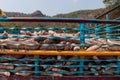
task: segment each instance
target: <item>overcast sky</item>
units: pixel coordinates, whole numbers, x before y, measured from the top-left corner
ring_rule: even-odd
[[[43,11],[42,12],[42,13],[50,16],[57,15],[55,14],[67,13],[79,10],[92,9],[103,8],[106,6],[101,2],[104,0],[0,0],[0,8],[5,11],[14,12],[18,12],[31,13],[37,10]]]

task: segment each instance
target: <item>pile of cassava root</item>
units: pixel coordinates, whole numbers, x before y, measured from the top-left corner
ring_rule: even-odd
[[[117,67],[115,67],[117,64],[117,57],[99,57],[95,56],[91,57],[86,57],[82,59],[86,60],[87,58],[87,61],[84,61],[83,65],[85,66],[80,66],[80,63],[82,62],[79,62],[80,58],[79,56],[38,56],[36,57],[40,59],[39,61],[39,65],[38,63],[37,67],[40,73],[35,74],[34,72],[35,70],[35,66],[29,66],[31,65],[35,65],[35,60],[34,62],[35,57],[32,55],[9,55],[5,54],[7,55],[0,55],[2,58],[0,61],[0,75],[6,76],[10,77],[9,76],[15,75],[27,77],[34,76],[60,76],[58,77],[67,76],[81,76],[79,75],[86,76],[91,76],[108,75],[116,75],[115,71],[117,70]],[[79,71],[82,67],[83,71],[84,72],[80,73],[79,72]],[[23,72],[19,72],[22,71],[25,70],[30,71],[25,73]],[[78,72],[78,73],[71,73],[73,72]],[[16,59],[11,59],[9,58],[14,58]],[[60,61],[63,59],[65,61]],[[7,63],[11,63],[12,64],[9,64]],[[25,59],[27,60],[22,60]],[[5,63],[6,63],[6,64],[2,64]],[[53,73],[48,73],[51,72]],[[113,60],[110,60],[111,59]],[[72,67],[73,66],[75,67]]]
[[[79,36],[80,34],[79,32],[74,34],[58,33],[54,31],[43,31],[45,30],[37,32],[32,33],[28,31],[24,32],[26,31],[21,31],[21,34],[18,36],[24,36],[22,35],[31,36],[41,36],[44,38],[38,38],[40,39],[36,38],[14,38],[0,39],[0,48],[3,49],[16,49],[33,50],[56,50],[60,51],[58,50],[65,51],[78,51],[80,50],[80,46],[76,44],[80,44],[80,40],[74,38],[64,39],[63,36],[71,36],[71,37],[75,36]],[[89,38],[91,39],[85,39],[85,43],[87,46],[85,48],[86,51],[118,51],[120,50],[120,46],[116,44],[120,42],[118,41],[109,40],[109,38],[106,42],[106,39],[101,39],[103,38],[98,39],[94,38]],[[13,34],[7,34],[9,33],[5,32],[1,35],[3,35],[7,37],[11,36]],[[56,36],[60,38],[52,39],[46,37],[50,37],[51,36]],[[47,46],[45,46],[45,44],[50,44]],[[51,45],[53,44],[60,44],[58,45]],[[63,45],[64,46],[59,46],[59,45]],[[108,45],[113,45],[111,46]]]
[[[2,57],[2,59],[0,59],[0,75],[9,76],[13,75],[28,76],[34,76],[32,75],[41,76],[71,76],[88,75],[86,76],[92,75],[96,76],[103,75],[116,75],[113,71],[117,69],[113,66],[117,64],[117,58],[115,57],[99,57],[95,56],[91,57],[86,57],[84,58],[89,60],[85,62],[84,61],[83,73],[73,73],[73,74],[70,72],[75,72],[79,71],[81,67],[63,67],[65,66],[80,65],[80,62],[70,61],[72,60],[76,60],[81,58],[77,56],[58,56],[60,55],[54,56],[37,56],[39,57],[36,57],[40,59],[39,63],[40,62],[38,66],[39,70],[42,73],[35,74],[31,71],[34,71],[35,70],[35,66],[30,66],[27,64],[35,64],[35,61],[30,60],[34,58],[36,58],[32,55],[5,55],[1,54],[0,57]],[[80,34],[79,32],[74,34],[58,33],[54,31],[41,31],[32,33],[27,31],[21,31],[21,33],[19,36],[23,35],[32,36],[42,36],[45,38],[36,39],[38,38],[14,38],[0,39],[0,47],[2,50],[7,49],[13,49],[17,50],[21,49],[26,50],[48,50],[67,51],[80,51],[80,46],[76,44],[80,44],[80,41],[77,39],[71,38],[67,39],[61,38],[64,36],[79,36]],[[87,46],[85,46],[85,50],[88,51],[120,51],[120,46],[118,45],[119,41],[109,40],[108,38],[107,42],[105,39],[100,38],[100,39],[91,38],[89,39],[85,39],[85,42]],[[6,32],[0,35],[3,35],[7,37],[13,35]],[[61,37],[60,38],[52,39],[46,37],[55,36]],[[20,72],[18,71],[23,71],[21,70],[27,70],[32,72],[25,72],[27,73],[21,72]],[[52,45],[53,44],[62,44],[65,46],[60,46]],[[108,59],[116,59],[116,61],[107,61],[107,58]],[[25,58],[27,58],[29,59],[25,61],[19,60]],[[7,60],[11,58],[17,58],[14,60]],[[44,61],[47,59],[51,59],[53,61]],[[62,59],[64,59],[67,61],[58,61]],[[14,64],[25,64],[20,66]],[[54,72],[50,74],[48,73],[46,73],[50,71]],[[18,72],[14,72],[11,71],[13,70],[17,70]],[[49,46],[45,46],[44,44],[50,44]],[[8,65],[2,63],[12,63]],[[60,67],[56,67],[55,65],[60,65]],[[49,66],[44,66],[46,65],[51,65]],[[58,72],[63,72],[62,74]],[[107,66],[102,66],[105,65]],[[104,61],[105,59],[106,61]],[[96,68],[95,66],[96,64]],[[113,46],[110,46],[111,45]]]

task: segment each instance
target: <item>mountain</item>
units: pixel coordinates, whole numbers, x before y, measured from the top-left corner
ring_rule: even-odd
[[[65,18],[93,18],[101,14],[106,10],[104,9],[96,9],[94,10],[80,10],[64,14],[59,14],[52,16],[47,16],[44,14],[39,10],[36,11],[30,14],[23,13],[17,12],[6,12],[7,16],[10,17],[50,17]],[[59,28],[64,27],[79,27],[79,24],[69,23],[50,23],[46,22],[48,23],[41,22],[37,22],[31,23],[27,22],[23,23],[25,22],[8,22],[10,23],[6,22],[2,22],[1,24],[0,22],[0,26],[5,27],[16,27],[14,26],[21,27],[25,26],[30,27],[36,27],[40,26],[51,27],[61,27]]]
[[[94,18],[96,14],[98,15],[103,13],[104,9],[100,8],[102,9],[88,10],[80,10],[68,13],[64,14],[58,14],[50,17],[58,17],[71,18]],[[6,13],[8,17],[45,17],[47,16],[40,11],[41,10],[36,10],[36,11],[30,14],[23,13],[17,12],[4,12]]]
[[[30,14],[23,13],[17,12],[5,12],[8,17],[45,17],[45,15],[39,10],[36,11]]]
[[[45,15],[39,10],[36,11],[30,14],[31,17],[37,17],[35,16],[40,17],[45,17]]]
[[[72,12],[65,14],[58,14],[53,17],[59,17],[72,18],[94,18],[94,17],[99,15],[103,13],[104,9],[100,8],[102,9],[89,10],[81,10]]]

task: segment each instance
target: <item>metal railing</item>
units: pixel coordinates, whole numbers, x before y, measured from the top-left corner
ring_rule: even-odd
[[[0,28],[0,32],[2,33],[5,31],[9,33],[10,34],[16,34],[13,36],[0,36],[1,39],[12,38],[34,38],[38,39],[45,38],[54,39],[61,38],[65,39],[74,38],[79,40],[79,44],[75,44],[77,45],[81,47],[81,48],[79,51],[68,51],[44,50],[29,50],[27,51],[23,49],[24,50],[20,50],[20,49],[16,51],[12,49],[4,49],[2,47],[0,51],[1,54],[0,59],[0,65],[2,65],[6,67],[9,66],[13,66],[13,68],[7,68],[6,71],[14,74],[18,72],[21,73],[25,73],[25,74],[29,73],[32,75],[34,74],[38,76],[55,76],[52,74],[57,74],[57,76],[86,76],[91,75],[95,76],[102,75],[120,75],[120,61],[119,57],[120,55],[120,51],[98,51],[100,52],[94,51],[88,51],[82,50],[83,47],[90,45],[94,45],[92,44],[87,44],[85,43],[85,39],[95,38],[98,39],[98,38],[107,39],[106,42],[108,39],[113,40],[120,40],[120,35],[119,37],[120,31],[119,27],[120,25],[120,21],[118,17],[116,20],[108,20],[108,16],[106,16],[106,20],[94,19],[89,19],[69,18],[24,18],[13,18],[15,17],[9,18],[0,18],[0,21],[3,22],[55,22],[74,23],[79,23],[80,25],[80,27],[76,28],[60,28],[52,27],[50,28],[40,27],[32,29],[28,28],[24,28],[20,29],[16,28],[12,28],[8,29]],[[20,36],[20,30],[31,31],[31,32],[35,31],[46,30],[61,30],[66,31],[71,30],[75,30],[81,33],[80,34],[79,36],[68,36],[66,35],[61,37],[57,36]],[[7,55],[11,54],[15,55],[15,54],[20,56],[21,55],[32,55],[35,57],[30,58],[28,57],[14,58],[14,56],[10,57],[4,58],[5,54]],[[56,44],[42,44],[45,46],[64,46],[66,45]],[[93,27],[86,27],[85,24],[87,23],[93,23],[96,25]],[[31,69],[27,68],[28,69],[14,69],[17,67],[26,67],[24,66],[31,67]],[[103,57],[99,57],[95,58],[89,56],[104,56],[104,59]],[[106,45],[111,46],[111,44],[100,44],[101,45]],[[1,47],[4,45],[5,46],[6,44],[0,44]],[[21,62],[19,63],[13,63],[16,61]],[[112,46],[116,45],[117,44],[112,44]],[[107,14],[111,11],[109,11],[105,14]],[[102,25],[97,25],[97,24],[101,24]],[[119,45],[118,42],[117,45]],[[99,44],[95,44],[98,45],[100,45]],[[108,57],[111,56],[113,57]],[[28,61],[30,62],[25,62]]]

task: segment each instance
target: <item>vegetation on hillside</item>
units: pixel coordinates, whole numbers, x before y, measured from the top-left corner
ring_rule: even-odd
[[[108,10],[117,6],[120,5],[120,0],[103,0],[103,2],[106,6],[107,11]],[[113,19],[119,17],[120,17],[120,6],[119,8],[108,14],[111,16],[108,18]]]
[[[115,7],[116,5],[120,5],[120,0],[103,0],[103,3],[105,3],[107,7]]]

